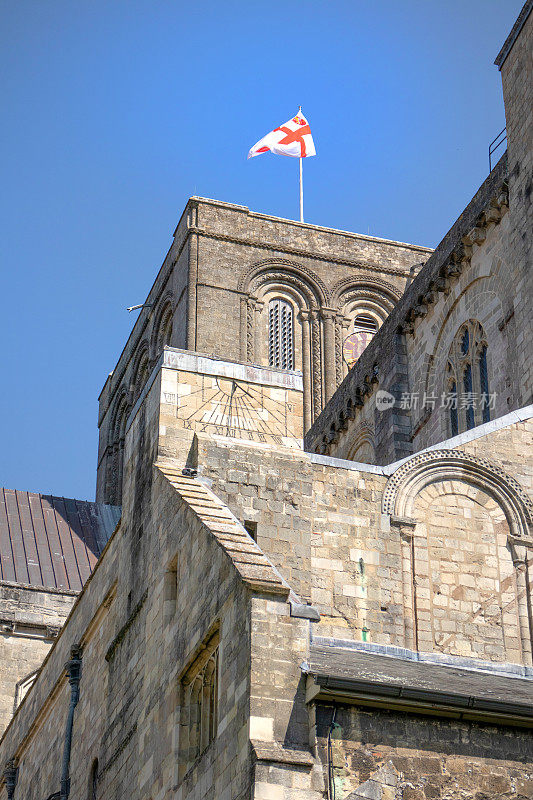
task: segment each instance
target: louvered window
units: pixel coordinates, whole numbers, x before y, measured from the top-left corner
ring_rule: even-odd
[[[378,325],[375,319],[371,315],[362,313],[356,316],[354,322],[354,331],[359,332],[367,332],[373,334],[377,331]]]
[[[293,310],[291,305],[287,302],[281,299],[271,300],[269,307],[269,366],[290,370],[294,368],[293,323]]]

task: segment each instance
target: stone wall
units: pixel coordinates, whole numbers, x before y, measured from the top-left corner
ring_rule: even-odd
[[[443,449],[414,456],[410,461],[380,469],[330,460],[272,443],[249,442],[245,439],[188,431],[162,406],[158,457],[193,467],[244,525],[252,523],[258,544],[301,598],[312,603],[321,612],[320,635],[369,641],[495,662],[531,663],[531,647],[524,615],[528,613],[518,602],[522,575],[514,542],[528,544],[533,472],[527,453],[533,428],[531,420],[511,418],[497,429],[496,422],[458,441],[443,442]],[[497,483],[502,479],[508,500],[501,496]],[[154,393],[154,431],[156,410]]]
[[[269,300],[282,297],[292,307],[295,369],[304,373],[304,425],[306,430],[347,372],[342,343],[353,327],[354,318],[360,311],[369,314],[379,326],[397,302],[405,286],[430,254],[430,249],[252,213],[245,207],[191,197],[175,232],[174,240],[161,269],[113,373],[108,378],[100,396],[97,498],[110,502],[120,503],[125,421],[138,398],[144,382],[165,344],[237,361],[268,365],[268,318]],[[172,330],[164,323],[170,313]]]
[[[312,451],[383,465],[449,437],[453,431],[449,410],[451,382],[447,367],[453,340],[462,326],[471,319],[480,325],[486,348],[491,420],[531,403],[532,323],[528,305],[532,292],[532,220],[531,201],[533,137],[531,119],[533,67],[530,59],[533,19],[526,2],[519,33],[501,66],[508,135],[508,152],[501,159],[406,292],[306,436],[306,447]],[[458,370],[457,388],[459,431],[467,429],[465,403],[476,402],[475,425],[482,421],[480,378],[475,374],[472,387],[477,399],[469,398],[462,370]]]
[[[426,452],[388,468],[350,464],[270,442],[187,429],[180,414],[188,405],[166,404],[169,374],[180,366],[166,364],[152,375],[127,422],[122,520],[28,694],[21,703],[0,744],[0,762],[17,757],[19,768],[15,800],[40,800],[58,790],[69,689],[64,669],[72,644],[82,644],[81,698],[75,712],[71,761],[72,797],[83,797],[98,759],[98,798],[209,800],[320,800],[326,789],[327,763],[322,752],[324,726],[307,701],[304,667],[312,634],[366,647],[390,647],[455,667],[530,676],[532,659],[528,596],[530,581],[531,470],[522,457],[531,437],[531,420],[514,418],[482,436],[477,432],[454,448]],[[456,781],[462,792],[500,786],[517,790],[530,778],[518,763],[527,746],[526,736],[507,729],[491,730],[448,722],[426,722],[408,714],[397,726],[393,712],[359,712],[366,725],[358,739],[351,721],[343,721],[342,742],[336,745],[337,774],[345,798],[368,779],[386,798],[391,779],[421,800]],[[185,680],[215,633],[220,639],[216,737],[192,761],[184,751]],[[487,743],[474,752],[480,772],[461,774],[464,757],[447,744],[475,734]],[[359,762],[371,728],[382,743],[365,762]],[[497,750],[501,763],[494,764],[494,748],[513,739],[513,750]],[[254,541],[241,523],[255,522]],[[186,370],[179,385],[194,385]],[[400,729],[407,735],[400,747],[396,737]],[[420,752],[432,749],[425,762]]]
[[[400,797],[404,800],[463,800],[468,797],[477,800],[509,799],[524,800],[533,796],[532,736],[530,731],[504,729],[482,724],[440,720],[398,712],[338,706],[331,738],[331,761],[337,800],[395,800]],[[323,765],[328,763],[328,734],[331,727],[333,708],[319,705],[316,712],[316,728],[318,751]]]
[[[496,61],[501,71],[506,120],[509,172],[510,209],[516,222],[510,230],[506,246],[509,260],[513,267],[516,292],[513,306],[518,345],[513,352],[520,396],[527,402],[531,402],[533,380],[531,352],[531,343],[533,336],[533,321],[530,309],[530,299],[533,293],[533,260],[531,231],[533,227],[532,189],[533,185],[533,68],[531,56],[533,41],[533,18],[531,2],[527,1],[516,24]]]
[[[40,589],[28,586],[24,587],[3,582],[0,587],[0,734],[4,731],[13,714],[15,707],[21,702],[33,679],[35,673],[39,668],[63,625],[78,593],[72,592]]]

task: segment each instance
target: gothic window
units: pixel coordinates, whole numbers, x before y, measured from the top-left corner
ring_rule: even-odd
[[[458,419],[457,398],[457,389],[456,384],[453,380],[450,385],[450,421],[451,435],[456,436],[459,431]]]
[[[281,299],[276,299],[269,302],[269,366],[290,370],[294,368],[294,352],[293,309],[290,303]]]
[[[219,660],[219,634],[217,631],[208,641],[200,654],[182,679],[182,732],[183,736],[182,761],[182,772],[186,771],[203,752],[216,737],[218,721],[218,682]]]
[[[475,320],[468,320],[459,329],[450,348],[446,369],[446,384],[447,390],[446,407],[448,411],[448,424],[449,434],[453,436],[462,431],[472,429],[477,425],[490,421],[489,383],[487,365],[487,343],[482,326]]]

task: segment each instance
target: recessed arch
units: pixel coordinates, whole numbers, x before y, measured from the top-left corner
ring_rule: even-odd
[[[150,371],[150,360],[149,345],[147,340],[144,340],[139,347],[134,360],[131,381],[131,385],[134,401],[136,400],[142,389]]]
[[[366,423],[362,423],[356,431],[352,444],[351,444],[346,457],[348,460],[371,464],[375,463],[375,451],[374,432],[371,426]]]
[[[370,278],[363,276],[355,276],[340,280],[333,287],[331,291],[331,303],[334,307],[338,307],[347,301],[347,297],[353,294],[359,294],[363,293],[374,298],[379,302],[387,306],[392,310],[394,306],[402,296],[402,291],[393,285],[386,281],[378,278]]]
[[[328,291],[322,280],[310,269],[294,262],[284,259],[266,259],[252,265],[241,277],[238,284],[238,289],[244,294],[256,295],[258,291],[266,283],[278,281],[297,287],[306,299],[308,308],[327,305],[328,297]]]
[[[174,313],[172,299],[172,295],[168,292],[162,299],[159,305],[155,318],[152,330],[151,343],[151,349],[152,355],[155,359],[160,355],[165,345],[169,345],[172,336],[173,318]]]
[[[426,353],[425,362],[424,389],[427,396],[440,393],[443,387],[438,388],[437,383],[443,381],[444,371],[444,364],[457,329],[466,319],[466,315],[458,321],[452,319],[454,313],[466,294],[471,291],[476,284],[494,277],[483,275],[472,280],[461,290],[457,296],[450,298],[437,321],[438,332],[431,352]],[[501,300],[501,294],[491,287],[483,291],[488,295],[486,307],[490,307],[490,300],[497,299],[500,307],[500,316],[503,315],[503,306]],[[481,316],[479,320],[481,325],[485,326],[486,320]],[[449,324],[451,319],[455,324]]]
[[[416,497],[422,489],[432,483],[448,480],[462,481],[478,487],[494,498],[505,514],[511,535],[517,538],[529,538],[533,522],[533,504],[521,485],[497,465],[489,461],[458,450],[434,450],[418,454],[400,466],[390,478],[384,492],[382,502],[382,512],[400,518],[412,517]]]

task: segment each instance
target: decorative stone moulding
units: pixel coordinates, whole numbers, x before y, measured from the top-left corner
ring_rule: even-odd
[[[374,363],[372,373],[365,375],[362,382],[354,391],[353,398],[349,398],[345,409],[341,410],[336,418],[331,422],[329,430],[323,436],[318,447],[320,454],[326,454],[330,451],[330,446],[338,441],[341,433],[348,427],[348,420],[353,420],[356,416],[356,409],[364,406],[364,398],[368,397],[373,393],[374,389],[379,383],[378,365]]]
[[[397,517],[412,517],[414,502],[419,492],[430,483],[453,480],[474,485],[492,495],[505,513],[510,528],[510,537],[522,541],[530,539],[533,526],[533,504],[520,484],[495,463],[458,450],[434,450],[417,454],[402,464],[390,478],[383,494],[382,505],[383,513]]]
[[[508,207],[508,185],[505,181],[493,195],[485,210],[479,214],[474,227],[458,242],[449,256],[440,267],[438,275],[431,279],[425,291],[419,295],[415,304],[407,312],[404,318],[397,326],[397,333],[401,335],[414,335],[416,320],[425,317],[429,312],[430,308],[438,299],[440,293],[449,294],[452,281],[459,277],[471,259],[474,244],[480,244],[486,239],[486,228],[492,224],[498,224]],[[354,407],[364,406],[364,399],[373,392],[373,384],[377,383],[377,371],[375,376],[365,376],[362,383],[355,390],[348,402],[353,402],[349,410],[346,406],[345,414],[347,419],[353,419]],[[318,448],[324,455],[332,442],[327,440],[331,434],[331,430],[323,435]],[[332,424],[333,430],[342,430],[335,420]]]
[[[490,225],[499,223],[508,206],[508,188],[505,182],[492,197],[488,206],[478,217],[475,225],[460,241],[440,269],[437,277],[430,281],[428,288],[424,294],[419,295],[416,304],[407,313],[405,318],[399,325],[397,330],[401,334],[413,334],[415,329],[414,323],[416,319],[426,316],[430,307],[437,301],[439,293],[449,294],[450,288],[450,281],[459,277],[472,256],[472,249],[474,244],[480,245],[485,241],[487,229]]]

